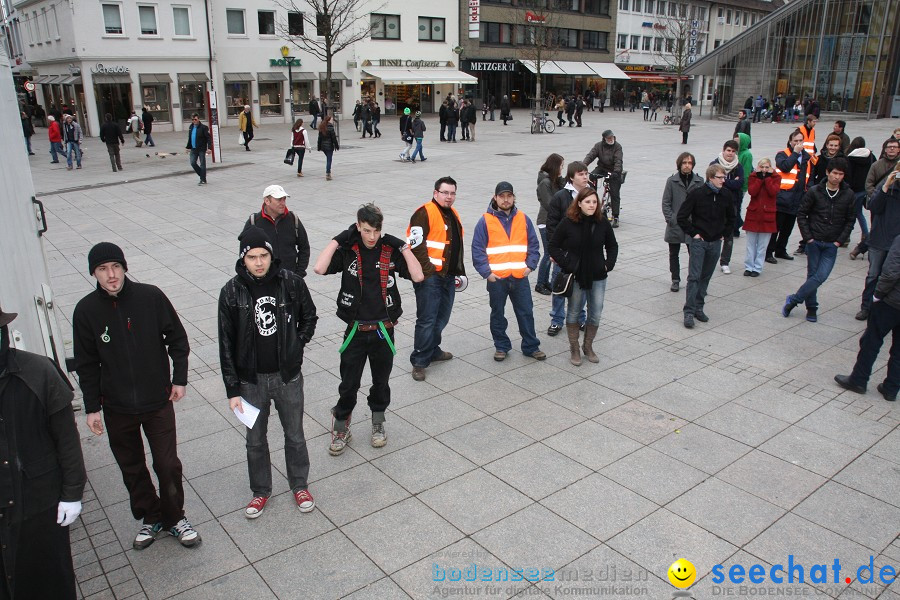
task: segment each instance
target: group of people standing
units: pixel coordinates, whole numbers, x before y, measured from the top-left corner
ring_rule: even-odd
[[[457,130],[461,128],[461,140],[466,141],[475,141],[474,133],[477,122],[477,110],[474,103],[471,99],[465,98],[459,101],[455,97],[450,96],[443,101],[439,110],[440,142],[457,143]]]
[[[381,109],[378,103],[374,99],[365,98],[361,101],[357,100],[352,115],[357,132],[362,131],[361,139],[365,139],[367,135],[371,138],[376,138],[381,137],[381,133],[378,128],[381,118]]]

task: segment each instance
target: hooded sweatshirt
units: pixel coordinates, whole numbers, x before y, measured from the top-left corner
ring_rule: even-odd
[[[746,194],[748,190],[749,176],[753,171],[753,158],[752,154],[749,150],[751,140],[750,136],[744,133],[738,133],[739,145],[738,159],[743,169],[745,175],[742,188],[743,193]]]
[[[851,167],[851,171],[845,178],[852,190],[856,193],[864,192],[867,175],[871,166],[876,160],[873,153],[867,148],[856,148],[848,154],[847,159]]]

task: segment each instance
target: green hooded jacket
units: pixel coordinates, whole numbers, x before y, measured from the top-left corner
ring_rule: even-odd
[[[738,133],[737,136],[739,139],[739,149],[738,156],[739,162],[743,168],[744,172],[743,187],[743,193],[746,194],[748,190],[749,177],[753,170],[753,157],[749,149],[751,139],[750,136],[744,133]]]

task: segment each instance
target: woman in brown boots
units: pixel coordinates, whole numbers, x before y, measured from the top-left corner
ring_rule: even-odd
[[[592,345],[597,332],[604,301],[607,275],[614,268],[619,248],[612,227],[604,216],[596,190],[589,187],[580,191],[568,209],[566,216],[557,227],[550,243],[550,254],[564,272],[574,274],[566,319],[566,326],[571,352],[570,362],[577,367],[582,363],[581,350],[590,362],[598,363],[599,359],[593,350]],[[587,315],[583,345],[579,349],[579,314],[586,301]]]

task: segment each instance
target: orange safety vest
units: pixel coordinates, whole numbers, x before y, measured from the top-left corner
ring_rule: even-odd
[[[512,220],[509,236],[498,217],[487,212],[483,215],[487,229],[487,243],[486,252],[491,272],[496,276],[500,278],[514,277],[520,279],[525,277],[526,259],[528,248],[527,225],[524,213],[517,211]]]
[[[429,220],[429,230],[425,240],[427,253],[430,262],[438,272],[442,271],[446,260],[445,254],[449,252],[449,239],[447,234],[448,226],[445,222],[441,210],[435,202],[431,201],[424,205]],[[460,217],[456,209],[451,207],[453,213],[459,224],[461,238],[463,234],[463,228]],[[407,228],[407,239],[411,234],[411,226]]]
[[[775,171],[781,175],[781,179],[780,190],[792,190],[796,184],[799,173],[799,170],[796,163],[789,172],[782,171],[776,167]],[[807,161],[806,166],[806,184],[808,185],[812,163],[812,161]],[[789,147],[784,150],[785,154],[789,156],[793,154],[793,150]]]
[[[815,139],[815,129],[807,131],[806,124],[798,128],[803,135],[804,140],[803,144],[804,150],[811,155],[811,162],[814,166],[819,158],[816,154]]]

